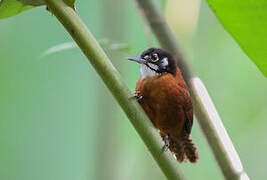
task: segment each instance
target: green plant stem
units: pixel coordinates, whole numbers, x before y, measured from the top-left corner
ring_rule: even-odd
[[[114,68],[109,59],[93,36],[86,26],[73,9],[65,4],[62,0],[45,0],[51,12],[54,14],[67,30],[76,42],[102,79],[108,88],[126,114],[140,136],[144,142],[158,164],[161,169],[168,179],[184,179],[182,174],[179,169],[177,161],[173,158],[172,154],[168,151],[163,153],[162,151],[163,143],[159,134],[140,106],[135,100],[131,98],[131,93],[129,89],[126,85],[122,80],[117,70]]]
[[[240,179],[245,177],[248,178],[247,174],[244,171],[242,164],[236,151],[226,131],[214,105],[203,83],[198,77],[194,76],[193,72],[190,67],[185,60],[183,55],[174,35],[171,31],[167,23],[165,18],[162,13],[159,5],[156,0],[134,0],[138,3],[139,10],[145,18],[160,44],[164,48],[170,51],[176,57],[179,68],[180,67],[186,81],[190,89],[193,101],[195,114],[206,138],[221,169],[223,174],[226,179]],[[201,159],[201,153],[200,156]]]

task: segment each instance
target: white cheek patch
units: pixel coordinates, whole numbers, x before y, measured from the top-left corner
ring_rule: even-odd
[[[166,57],[162,59],[161,66],[165,68],[168,66],[168,58]]]

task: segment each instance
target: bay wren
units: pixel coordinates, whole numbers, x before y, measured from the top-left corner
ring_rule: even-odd
[[[150,48],[141,53],[140,57],[129,57],[128,59],[139,63],[141,75],[137,83],[135,91],[135,96],[153,124],[159,131],[161,136],[165,143],[164,148],[165,150],[169,149],[180,163],[188,160],[193,163],[197,161],[198,155],[196,147],[190,138],[190,135],[193,123],[193,109],[190,95],[186,84],[180,70],[177,66],[173,56],[165,50],[157,48]]]

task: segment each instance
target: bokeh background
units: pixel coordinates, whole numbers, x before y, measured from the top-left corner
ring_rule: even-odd
[[[163,175],[132,126],[99,77],[78,48],[42,56],[48,49],[59,44],[73,41],[68,34],[53,15],[46,11],[44,7],[39,7],[7,19],[0,20],[0,157],[0,180],[86,180],[90,179],[107,180],[166,179]],[[168,0],[164,10],[169,22],[190,62],[196,72],[204,82],[213,100],[243,163],[244,167],[251,179],[264,179],[267,175],[266,167],[267,133],[266,129],[267,123],[266,99],[267,86],[266,79],[243,52],[237,44],[223,28],[204,1],[196,0]],[[99,0],[81,1],[77,0],[77,11],[98,40],[110,42],[103,45],[107,53],[127,84],[133,91],[139,75],[139,69],[137,64],[126,61],[127,56],[137,55],[143,50],[152,46],[158,46],[148,28],[138,14],[134,0]],[[179,165],[188,179],[224,179],[196,120],[192,136],[200,153],[200,161],[196,164],[183,163]],[[126,44],[126,48],[113,48],[122,43]]]

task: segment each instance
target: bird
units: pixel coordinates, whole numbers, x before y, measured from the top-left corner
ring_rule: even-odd
[[[179,68],[176,64],[174,57],[168,52],[160,48],[149,48],[141,53],[141,55],[136,57],[128,57],[128,60],[134,61],[140,64],[140,71],[141,75],[137,83],[133,97],[135,97],[155,127],[158,129],[164,143],[163,149],[165,152],[168,148],[179,162],[187,162],[196,163],[199,157],[197,150],[193,142],[190,137],[193,123],[193,107],[189,91]]]

